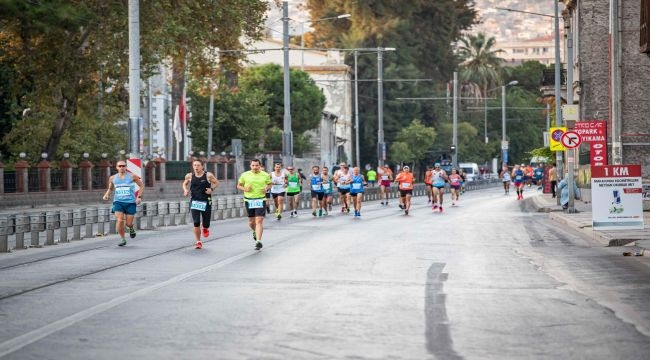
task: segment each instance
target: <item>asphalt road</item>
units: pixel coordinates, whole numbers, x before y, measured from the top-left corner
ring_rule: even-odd
[[[320,219],[303,210],[299,218],[277,221],[267,217],[263,249],[256,252],[245,218],[216,222],[202,250],[194,250],[190,225],[141,232],[125,247],[116,247],[116,236],[86,240],[0,255],[0,359],[528,359],[646,359],[650,357],[650,264],[648,257],[622,257],[620,248],[606,248],[596,241],[548,220],[548,214],[536,212],[530,200],[518,201],[495,188],[465,194],[457,207],[446,206],[444,214],[432,213],[424,198],[415,198],[410,215],[404,216],[393,201],[388,207],[365,202],[361,220],[335,212]]]

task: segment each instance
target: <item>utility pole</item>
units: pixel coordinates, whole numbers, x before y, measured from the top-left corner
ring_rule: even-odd
[[[559,2],[554,0],[554,26],[555,48],[555,113],[556,117],[555,121],[556,127],[562,127],[561,101],[561,70],[560,47],[559,24]],[[564,176],[563,169],[563,163],[562,159],[563,153],[557,150],[556,155],[557,175],[559,180]],[[560,205],[560,195],[557,198],[557,204]]]
[[[289,26],[288,1],[283,1],[283,50],[284,58],[283,62],[284,78],[284,115],[283,130],[282,153],[282,161],[285,166],[293,165],[293,140],[291,126],[290,83],[289,50]]]
[[[358,58],[358,51],[354,49],[354,68],[355,90],[355,140],[356,164],[361,168],[360,154],[359,133],[359,106],[358,97],[358,68],[357,64]]]
[[[386,147],[384,142],[383,119],[383,52],[383,48],[379,47],[377,52],[378,56],[378,79],[377,83],[378,89],[378,166],[384,166]]]
[[[453,110],[452,133],[452,150],[451,148],[452,156],[452,166],[458,168],[457,157],[458,150],[457,137],[457,126],[458,102],[458,72],[453,72]]]
[[[140,108],[140,52],[139,17],[139,0],[129,0],[128,4],[129,38],[129,131],[129,145],[130,158],[140,158],[139,126],[141,109]]]

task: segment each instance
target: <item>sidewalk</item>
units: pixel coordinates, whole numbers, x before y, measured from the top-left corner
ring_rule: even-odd
[[[594,231],[592,228],[592,214],[591,203],[587,203],[577,200],[573,203],[577,213],[568,213],[562,210],[561,206],[557,204],[557,199],[548,194],[538,194],[530,199],[535,203],[535,207],[541,212],[548,212],[551,220],[564,224],[577,230],[598,240],[606,246],[621,246],[633,243],[637,247],[643,249],[648,249],[648,254],[650,257],[650,212],[644,212],[644,218],[645,230],[624,230],[602,231]]]

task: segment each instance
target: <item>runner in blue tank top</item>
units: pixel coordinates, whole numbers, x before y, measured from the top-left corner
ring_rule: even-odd
[[[351,174],[350,191],[350,195],[355,209],[354,216],[356,217],[360,217],[361,204],[363,199],[363,187],[366,182],[364,176],[360,174],[360,170],[359,167],[354,167],[352,176]]]
[[[311,197],[312,215],[317,217],[317,209],[318,211],[318,217],[322,216],[323,212],[324,204],[324,196],[323,179],[320,170],[319,166],[312,166],[312,173],[310,177]]]
[[[332,207],[333,198],[332,197],[333,182],[332,178],[329,174],[329,168],[325,166],[322,169],[323,186],[324,192],[324,198],[323,202],[325,206],[323,205],[324,215],[328,215],[329,211],[331,211]]]
[[[523,192],[524,178],[525,174],[523,170],[521,169],[520,165],[515,165],[512,172],[512,180],[513,180],[517,195],[517,200],[519,200],[523,199]]]
[[[118,173],[109,177],[108,184],[108,188],[103,197],[105,201],[109,199],[110,192],[114,190],[114,200],[112,210],[115,214],[116,220],[116,228],[121,240],[118,246],[123,246],[127,244],[125,237],[125,222],[131,238],[135,238],[136,234],[133,222],[137,209],[137,205],[141,202],[144,189],[144,185],[139,176],[126,172],[126,161],[120,159],[116,165]],[[140,188],[136,197],[136,184]]]

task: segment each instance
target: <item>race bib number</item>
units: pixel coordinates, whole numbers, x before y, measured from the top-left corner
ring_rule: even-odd
[[[389,176],[387,175],[382,175],[381,178],[383,180],[389,180]]]
[[[520,175],[518,175],[514,178],[517,180],[522,180],[522,176]]]
[[[130,187],[116,187],[115,191],[115,195],[118,197],[126,197],[130,196],[131,192],[131,191]]]
[[[330,184],[328,183],[324,184],[322,186],[324,190],[329,190],[330,188]]]
[[[274,184],[273,186],[272,184],[271,192],[276,193],[280,193],[284,191],[284,185],[279,184]]]
[[[264,206],[264,199],[254,199],[252,200],[248,200],[248,208],[250,209],[263,208]]]
[[[298,182],[289,182],[289,187],[293,188],[298,187]]]
[[[407,182],[403,182],[405,183],[402,183],[402,187],[404,188],[408,188],[412,185],[411,184]]]
[[[357,190],[361,189],[361,185],[363,184],[357,183],[353,183],[352,186],[353,189]]]
[[[207,202],[206,201],[202,201],[192,200],[190,205],[190,209],[195,210],[201,211],[205,211],[207,206]]]
[[[323,187],[319,184],[313,184],[312,186],[312,190],[315,191],[320,191],[322,188]]]

